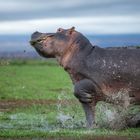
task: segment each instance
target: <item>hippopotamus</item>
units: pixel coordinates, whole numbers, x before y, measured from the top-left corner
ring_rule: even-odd
[[[95,123],[95,107],[98,101],[103,101],[115,104],[122,105],[125,107],[127,107],[132,104],[140,104],[140,48],[102,48],[91,44],[89,40],[82,34],[80,32],[76,31],[74,27],[69,29],[65,29],[59,28],[56,33],[41,33],[36,31],[32,34],[30,43],[41,56],[48,58],[56,58],[58,62],[64,69],[64,70],[68,72],[70,76],[74,86],[74,94],[81,104],[84,110],[87,122],[87,127],[93,128]]]

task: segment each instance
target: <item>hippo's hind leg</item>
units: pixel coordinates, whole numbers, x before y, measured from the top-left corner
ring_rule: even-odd
[[[91,80],[85,79],[83,80],[82,80],[76,83],[75,86],[74,91],[74,95],[78,98],[82,105],[85,112],[87,122],[87,126],[88,128],[92,128],[94,123],[94,119],[95,107],[96,103],[93,97],[96,93],[95,94],[95,89],[94,85]]]

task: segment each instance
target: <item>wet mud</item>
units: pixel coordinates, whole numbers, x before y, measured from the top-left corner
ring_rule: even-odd
[[[17,107],[25,107],[30,106],[35,104],[36,105],[48,105],[57,104],[59,102],[58,100],[19,100],[21,99],[17,100],[13,99],[14,100],[0,100],[0,112],[6,112]],[[77,104],[79,103],[75,101],[77,100],[72,99],[70,100],[71,99],[65,100],[67,99],[63,100],[59,101],[62,103],[61,104],[65,105],[70,104],[70,105]]]

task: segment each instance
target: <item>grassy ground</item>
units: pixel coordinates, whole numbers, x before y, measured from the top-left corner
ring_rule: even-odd
[[[50,60],[45,66],[45,62],[43,61],[39,63],[39,61],[20,61],[22,62],[16,60],[15,62],[13,61],[8,65],[4,65],[0,67],[0,98],[3,99],[51,99],[55,99],[57,98],[59,93],[64,91],[65,92],[66,91],[68,96],[71,96],[70,92],[72,91],[72,85],[70,80],[68,76],[63,70],[62,68],[57,66],[54,62],[50,63]]]
[[[75,137],[81,139],[81,137],[88,139],[99,136],[102,136],[101,140],[105,136],[111,137],[114,136],[130,136],[131,139],[140,138],[140,128],[134,129],[130,128],[122,131],[113,131],[106,129],[101,129],[97,128],[93,130],[87,130],[85,127],[85,119],[84,114],[81,107],[79,103],[75,98],[72,93],[73,87],[70,79],[67,73],[60,67],[57,64],[54,60],[49,61],[39,60],[1,60],[0,71],[0,137],[3,138],[24,138],[28,137],[29,138],[38,137],[47,138],[45,137],[54,138],[59,137],[63,138],[68,139]],[[97,113],[97,118],[99,118],[102,113]]]

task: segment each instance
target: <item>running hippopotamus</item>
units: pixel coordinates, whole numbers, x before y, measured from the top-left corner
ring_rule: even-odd
[[[101,48],[97,46],[93,46],[85,36],[80,33],[76,31],[74,27],[69,29],[65,29],[59,28],[56,33],[44,33],[36,32],[32,34],[30,43],[36,50],[41,56],[48,58],[56,58],[59,63],[69,74],[71,78],[74,85],[74,95],[78,98],[84,109],[87,121],[87,127],[94,127],[94,110],[95,106],[98,101],[104,101],[116,104],[123,105],[126,107],[132,104],[140,104],[140,48]]]

